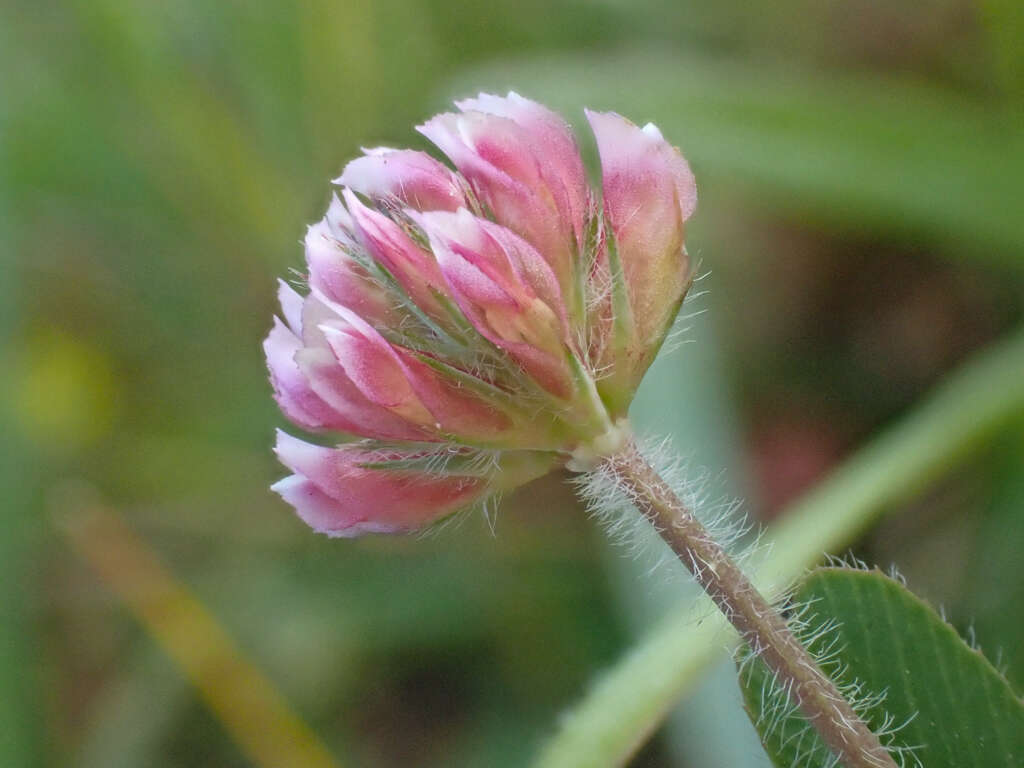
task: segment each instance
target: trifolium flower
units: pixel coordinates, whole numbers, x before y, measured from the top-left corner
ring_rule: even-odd
[[[414,530],[562,466],[582,470],[621,446],[628,435],[626,415],[635,390],[671,326],[693,276],[684,245],[684,224],[697,203],[694,179],[686,162],[652,124],[641,128],[614,113],[585,112],[596,138],[601,166],[601,191],[591,190],[573,133],[560,117],[542,105],[510,92],[506,98],[485,94],[456,104],[460,111],[436,116],[417,129],[449,157],[456,171],[421,151],[374,148],[346,165],[324,219],[310,227],[305,238],[308,294],[280,283],[281,313],[264,344],[275,398],[289,420],[304,430],[346,435],[341,445],[325,448],[279,432],[276,453],[293,474],[272,486],[313,529],[335,536]]]

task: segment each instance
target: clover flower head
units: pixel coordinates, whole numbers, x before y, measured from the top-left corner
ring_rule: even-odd
[[[346,166],[324,218],[309,228],[305,240],[308,292],[304,297],[282,281],[279,294],[282,311],[264,343],[275,398],[288,420],[306,431],[345,434],[346,442],[327,448],[279,432],[275,453],[293,474],[272,486],[313,529],[335,536],[414,530],[562,466],[582,470],[626,439],[628,405],[670,327],[693,277],[684,245],[684,224],[697,204],[694,179],[685,160],[651,124],[641,128],[614,113],[586,112],[601,159],[601,190],[591,190],[573,132],[554,111],[511,92],[505,97],[486,94],[456,103],[458,111],[438,115],[417,128],[453,162],[455,171],[422,151],[372,148]]]

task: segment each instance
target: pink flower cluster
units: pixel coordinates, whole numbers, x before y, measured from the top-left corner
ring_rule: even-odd
[[[555,112],[512,92],[506,98],[485,94],[456,104],[460,111],[436,116],[417,129],[452,160],[454,171],[424,152],[378,148],[349,163],[336,183],[342,187],[322,220],[309,228],[305,242],[309,292],[305,297],[281,282],[281,313],[264,344],[276,400],[289,420],[305,430],[343,433],[354,439],[335,447],[322,447],[279,432],[276,453],[293,474],[272,487],[316,530],[337,536],[412,530],[566,464],[578,467],[614,446],[634,392],[671,325],[692,278],[684,243],[684,223],[696,207],[695,181],[685,161],[652,124],[641,128],[614,113],[587,112],[601,161],[601,194],[591,190],[573,132]]]

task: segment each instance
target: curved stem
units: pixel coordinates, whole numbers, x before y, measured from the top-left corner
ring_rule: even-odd
[[[757,590],[741,570],[630,441],[622,451],[605,459],[604,468],[613,474],[630,494],[636,506],[669,545],[701,586],[756,653],[777,676],[810,723],[847,768],[896,768],[896,763],[828,677],[821,670],[814,658],[792,633],[781,616]]]

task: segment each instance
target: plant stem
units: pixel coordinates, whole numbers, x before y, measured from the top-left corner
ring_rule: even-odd
[[[622,450],[604,460],[604,465],[630,494],[636,506],[669,545],[705,591],[754,651],[776,675],[814,728],[847,768],[896,768],[896,763],[809,653],[792,633],[782,617],[755,588],[742,571],[640,453],[631,439]]]

